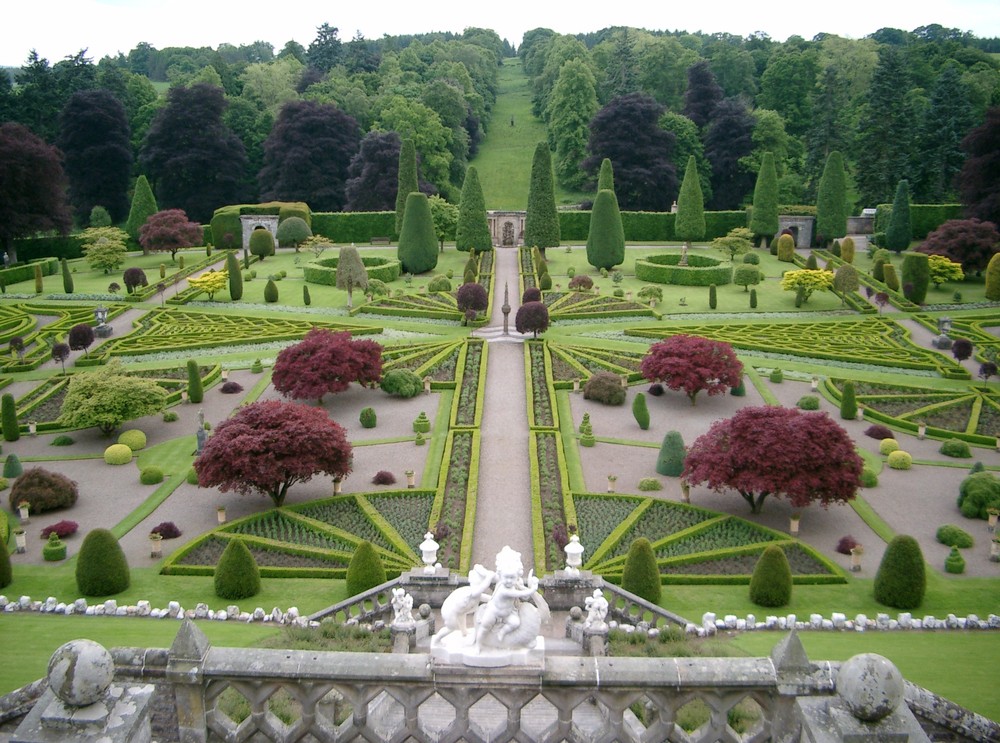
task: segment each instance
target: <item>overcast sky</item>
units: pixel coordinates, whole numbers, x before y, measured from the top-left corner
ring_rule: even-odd
[[[212,0],[24,0],[7,4],[0,17],[0,66],[22,66],[31,48],[53,63],[86,48],[95,62],[104,56],[125,53],[144,40],[155,47],[239,45],[261,40],[272,43],[277,52],[290,39],[308,46],[322,22],[339,28],[341,40],[348,41],[359,31],[367,38],[434,31],[460,31],[469,26],[490,28],[517,46],[526,30],[543,27],[567,34],[597,31],[605,27],[625,25],[653,30],[724,32],[745,36],[759,30],[780,42],[795,34],[808,39],[821,32],[859,39],[885,26],[909,30],[934,23],[988,37],[1000,36],[1000,2],[996,0],[953,0],[936,4],[894,0],[844,0],[835,3],[745,0],[717,0],[713,2],[648,3],[625,0],[587,4],[520,0],[434,0],[430,2],[387,0],[318,3],[300,0],[227,2]]]

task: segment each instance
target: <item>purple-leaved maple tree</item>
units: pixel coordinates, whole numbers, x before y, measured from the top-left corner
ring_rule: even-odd
[[[708,395],[722,394],[739,385],[742,379],[743,367],[729,343],[681,334],[672,336],[651,346],[641,363],[641,372],[646,379],[652,382],[662,382],[668,389],[685,391],[694,406],[698,392],[706,391]]]
[[[288,397],[299,399],[316,399],[321,405],[324,394],[344,391],[353,381],[365,386],[376,385],[381,379],[382,357],[382,345],[367,339],[353,340],[349,332],[337,332],[322,328],[314,328],[306,334],[301,342],[283,349],[277,356],[273,370],[272,382],[276,390]]]
[[[324,410],[301,404],[273,400],[252,403],[218,425],[194,463],[200,487],[217,487],[223,492],[233,491],[243,495],[258,493],[270,497],[276,506],[282,506],[290,486],[309,481],[314,475],[323,474],[338,478],[346,477],[352,471],[352,449],[343,427],[330,418]]]
[[[787,498],[793,508],[803,508],[816,501],[825,508],[832,503],[845,502],[855,497],[860,481],[863,464],[849,435],[826,412],[806,412],[793,408],[765,406],[743,408],[730,418],[717,421],[689,447],[681,477],[691,486],[704,483],[714,491],[736,490],[750,505],[752,513],[760,513],[764,500],[770,495]]]

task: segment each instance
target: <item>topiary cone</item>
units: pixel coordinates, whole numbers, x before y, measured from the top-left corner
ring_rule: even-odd
[[[763,551],[756,564],[751,579],[749,590],[749,597],[754,604],[764,607],[778,607],[787,605],[791,599],[792,585],[792,577],[791,570],[787,557],[782,549],[776,545],[770,545]]]
[[[346,576],[346,583],[348,596],[355,596],[379,585],[386,581],[386,573],[380,557],[370,542],[362,541],[357,547],[349,565]]]
[[[127,589],[130,583],[130,572],[126,557],[114,535],[108,529],[93,529],[85,538],[78,554],[75,576],[79,592],[84,596],[104,596],[117,594]]]
[[[648,539],[643,537],[633,541],[627,554],[623,570],[622,583],[622,588],[655,604],[659,603],[662,591],[660,576],[652,546]]]
[[[214,587],[216,595],[223,599],[237,600],[251,597],[259,593],[261,586],[259,569],[253,556],[242,540],[232,538],[227,545],[216,566],[214,577]]]

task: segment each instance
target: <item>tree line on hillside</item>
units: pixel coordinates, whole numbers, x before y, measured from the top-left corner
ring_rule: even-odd
[[[62,159],[72,211],[66,215],[10,198],[6,212],[23,212],[6,221],[4,238],[87,223],[94,206],[103,208],[117,225],[127,217],[129,193],[137,175],[147,175],[161,209],[183,209],[192,220],[205,223],[219,205],[275,199],[308,202],[314,211],[394,210],[401,141],[412,140],[419,164],[418,190],[458,202],[468,163],[490,123],[497,92],[497,67],[514,49],[489,29],[341,42],[337,29],[323,23],[309,47],[290,41],[277,55],[269,44],[157,50],[147,44],[95,63],[82,51],[52,65],[32,51],[14,82],[0,74],[0,113],[7,164],[40,155]],[[969,154],[960,144],[1000,101],[1000,66],[974,37],[941,27],[925,27],[910,33],[886,28],[858,41],[823,34],[809,41],[794,36],[781,44],[760,33],[744,39],[723,34],[667,33],[621,28],[570,37],[540,28],[526,33],[518,54],[532,83],[534,112],[546,122],[555,177],[567,189],[593,189],[601,162],[613,161],[618,202],[623,210],[668,210],[678,195],[683,167],[694,157],[706,208],[725,210],[748,205],[764,153],[773,153],[781,204],[814,203],[822,170],[831,152],[844,153],[849,188],[865,207],[891,200],[897,184],[906,179],[915,203],[958,200],[956,178]],[[37,187],[52,194],[64,187],[51,163],[37,169],[51,181]],[[158,94],[150,78],[171,82],[165,97]]]

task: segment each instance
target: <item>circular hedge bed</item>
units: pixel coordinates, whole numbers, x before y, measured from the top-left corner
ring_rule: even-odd
[[[332,286],[336,286],[336,270],[339,258],[334,257],[317,260],[304,265],[304,278],[307,283],[311,283]],[[397,259],[393,259],[371,256],[362,256],[361,259],[367,271],[369,279],[377,279],[387,283],[393,281],[399,277],[401,272],[401,264]]]
[[[637,279],[654,283],[693,286],[725,285],[732,282],[732,265],[723,265],[723,261],[705,256],[688,253],[688,266],[679,266],[681,254],[662,254],[652,255],[635,261],[635,274]]]

